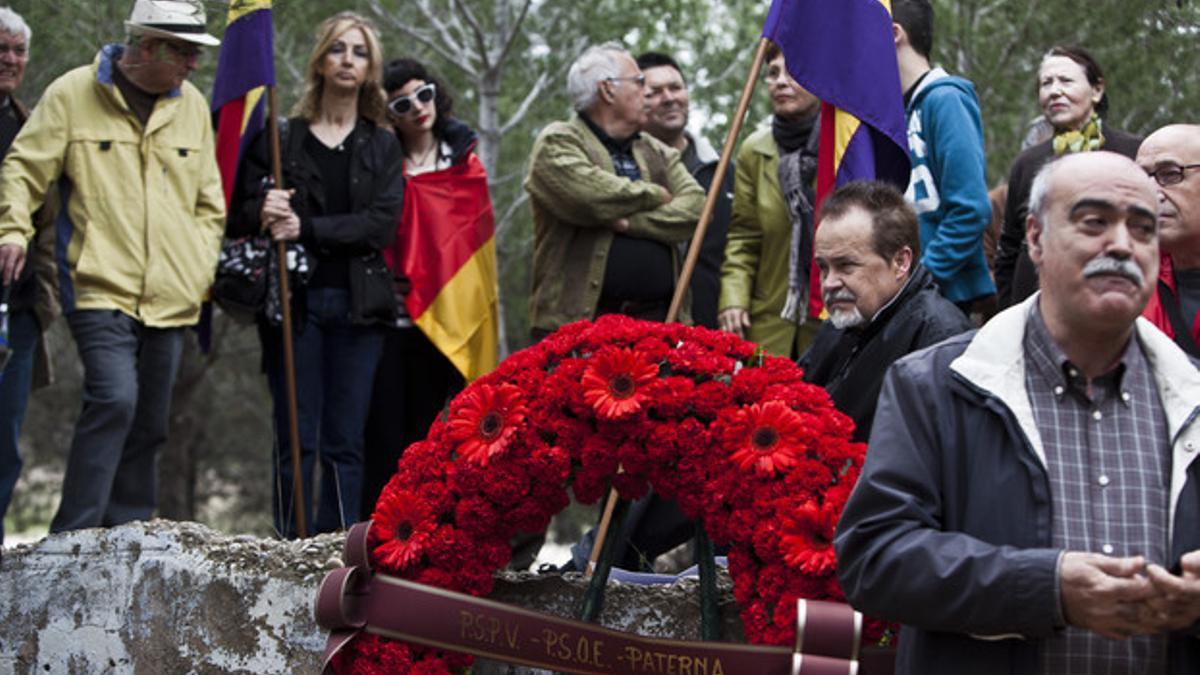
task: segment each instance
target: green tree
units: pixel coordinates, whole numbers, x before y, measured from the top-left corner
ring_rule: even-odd
[[[986,135],[990,179],[993,184],[1007,180],[1009,167],[1017,155],[1026,123],[1040,115],[1035,92],[1036,73],[1043,54],[1056,43],[1080,44],[1092,52],[1105,71],[1110,106],[1108,124],[1142,136],[1167,123],[1194,119],[1194,111],[1200,103],[1200,74],[1193,65],[1200,61],[1200,5],[1167,0],[1128,3],[1121,0],[1038,2],[1026,0],[937,0],[934,60],[975,82],[982,106]]]

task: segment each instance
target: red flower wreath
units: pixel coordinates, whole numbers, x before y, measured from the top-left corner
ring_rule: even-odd
[[[865,447],[851,441],[852,422],[834,409],[825,390],[802,383],[800,370],[789,360],[761,355],[754,345],[729,334],[674,324],[649,323],[607,315],[594,322],[571,323],[533,347],[509,356],[493,373],[474,382],[450,404],[446,416],[433,424],[427,439],[408,448],[376,507],[371,535],[372,557],[380,572],[476,595],[487,595],[493,586],[493,572],[511,558],[508,542],[515,532],[541,529],[569,502],[568,489],[583,503],[593,502],[614,486],[624,498],[637,498],[651,485],[659,494],[676,499],[684,515],[701,520],[714,542],[730,545],[729,568],[747,637],[757,644],[789,645],[795,641],[795,601],[799,598],[843,600],[834,572],[833,528],[861,468]],[[471,658],[362,634],[334,656],[333,666],[342,673],[449,672],[468,667]],[[878,640],[884,625],[869,620],[865,637]]]

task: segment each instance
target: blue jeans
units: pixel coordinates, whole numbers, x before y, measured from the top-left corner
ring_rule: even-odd
[[[350,298],[348,290],[333,288],[309,288],[306,292],[306,318],[294,340],[295,369],[304,513],[309,534],[344,529],[358,520],[363,478],[363,435],[370,402],[374,375],[382,350],[384,335],[383,327],[353,325],[350,319]],[[267,332],[267,371],[274,404],[276,438],[274,459],[276,468],[274,515],[276,531],[291,539],[297,535],[293,489],[293,475],[281,330]],[[321,463],[321,480],[315,519],[313,469],[318,457]]]
[[[18,442],[31,388],[34,355],[41,330],[33,310],[17,311],[10,315],[8,343],[12,355],[0,376],[0,544],[3,544],[4,534],[3,519],[9,505],[22,465]]]
[[[82,409],[76,425],[68,457],[60,505],[49,529],[54,532],[115,525],[152,517],[156,504],[157,455],[167,440],[172,391],[181,356],[184,328],[149,328],[132,317],[115,310],[79,310],[66,315],[84,370]]]

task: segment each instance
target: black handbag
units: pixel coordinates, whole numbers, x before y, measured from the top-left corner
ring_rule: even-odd
[[[387,266],[381,254],[376,251],[369,254],[351,259],[349,276],[352,317],[360,324],[378,324],[393,325],[396,318],[396,299],[392,272]]]
[[[222,247],[213,288],[213,297],[219,307],[236,320],[243,323],[254,323],[258,317],[264,316],[273,326],[282,324],[282,305],[279,295],[279,271],[275,244],[269,237],[260,235],[227,239]],[[287,245],[288,269],[293,298],[297,289],[305,286],[312,274],[313,262],[302,244],[292,242]]]
[[[222,310],[237,321],[243,323],[253,323],[266,307],[268,283],[268,269],[271,256],[271,239],[263,236],[247,236],[231,239],[226,239],[221,249],[212,293],[215,301]]]

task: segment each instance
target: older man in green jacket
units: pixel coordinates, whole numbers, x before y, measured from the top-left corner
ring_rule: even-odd
[[[662,320],[666,315],[680,267],[677,243],[690,238],[705,196],[682,162],[679,152],[640,131],[645,119],[644,79],[633,58],[616,43],[607,43],[585,50],[568,72],[568,91],[577,114],[568,121],[549,124],[535,142],[525,186],[531,197],[535,242],[530,322],[535,337],[541,337],[570,322],[607,313],[619,313],[650,320]]]

